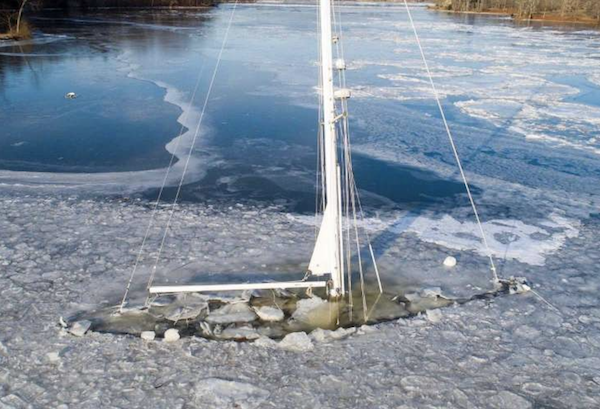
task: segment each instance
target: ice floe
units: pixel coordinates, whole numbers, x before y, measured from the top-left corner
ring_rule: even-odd
[[[550,214],[547,219],[530,224],[520,220],[505,219],[501,220],[487,220],[483,224],[489,246],[496,257],[510,258],[534,265],[543,265],[546,256],[559,249],[568,238],[576,237],[578,233],[579,222],[556,214]],[[482,243],[481,235],[474,220],[461,221],[450,215],[435,216],[426,214],[418,215],[406,213],[397,215],[396,220],[369,219],[364,222],[363,226],[369,229],[372,235],[383,231],[397,234],[412,233],[418,236],[423,241],[437,244],[449,249],[475,251],[484,256],[488,254]],[[313,219],[305,216],[296,216],[296,220],[309,224],[313,224]]]
[[[280,321],[284,319],[284,314],[282,310],[276,307],[264,306],[260,307],[254,308],[254,310],[260,319],[267,322],[274,321]]]
[[[294,332],[287,335],[278,343],[278,347],[285,350],[295,352],[306,352],[312,350],[314,346],[309,336],[304,332]]]
[[[270,395],[268,391],[252,384],[244,382],[228,380],[216,378],[209,378],[198,381],[193,387],[194,396],[194,403],[203,407],[253,409],[260,407]]]
[[[190,101],[191,95],[161,81],[153,81],[155,85],[165,90],[164,101],[180,108],[182,112],[178,119],[182,127],[181,135],[173,135],[173,139],[165,146],[166,151],[173,155],[173,163],[172,167],[141,171],[94,173],[60,173],[38,172],[21,172],[0,170],[0,185],[8,184],[32,191],[47,190],[54,191],[85,192],[130,194],[152,188],[159,188],[164,184],[168,186],[177,185],[180,181],[185,167],[186,171],[183,183],[190,183],[199,179],[204,176],[208,163],[215,160],[215,156],[207,150],[202,150],[203,140],[211,130],[205,125],[198,127],[200,112]],[[137,80],[148,81],[136,74],[137,65],[129,62],[127,52],[120,57],[124,65],[123,69],[129,77]],[[194,149],[191,149],[193,141]]]
[[[140,335],[141,338],[146,341],[152,341],[154,340],[156,335],[154,331],[142,331]]]
[[[165,330],[164,337],[164,342],[174,342],[179,340],[180,338],[179,330],[172,328]]]

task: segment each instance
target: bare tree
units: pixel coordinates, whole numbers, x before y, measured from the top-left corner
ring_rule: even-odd
[[[16,32],[18,33],[20,32],[22,16],[24,8],[28,1],[29,0],[21,0],[21,2],[18,13],[17,18],[16,28]]]

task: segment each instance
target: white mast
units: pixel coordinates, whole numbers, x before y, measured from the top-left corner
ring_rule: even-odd
[[[333,65],[332,46],[334,39],[332,32],[332,19],[331,0],[320,0],[319,10],[320,14],[321,38],[321,80],[322,88],[321,93],[323,112],[324,164],[324,190],[325,205],[324,216],[309,266],[310,273],[319,276],[331,274],[332,286],[329,295],[340,296],[344,292],[343,255],[343,244],[341,210],[341,181],[337,150],[335,99],[333,84]]]
[[[316,288],[329,287],[329,297],[336,298],[345,294],[342,223],[341,169],[338,158],[338,137],[336,133],[336,122],[346,117],[336,114],[335,99],[347,99],[350,95],[349,90],[341,89],[334,92],[333,81],[333,69],[340,70],[346,69],[344,61],[338,58],[333,65],[333,43],[338,40],[332,34],[332,0],[320,0],[321,54],[321,70],[323,121],[322,125],[324,173],[323,171],[324,190],[323,194],[325,205],[323,219],[308,269],[311,274],[317,276],[331,275],[330,282],[309,280],[282,282],[232,284],[180,285],[148,286],[149,295],[196,292],[234,291],[252,289],[301,288]],[[121,305],[121,310],[125,303],[127,292]]]

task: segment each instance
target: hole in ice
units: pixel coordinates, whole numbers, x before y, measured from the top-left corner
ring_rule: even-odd
[[[414,316],[424,312],[433,321],[437,314],[430,314],[432,310],[455,304],[462,304],[475,299],[489,299],[502,294],[521,292],[518,285],[526,283],[521,278],[504,282],[495,290],[479,293],[467,298],[453,298],[445,296],[439,288],[426,288],[419,291],[395,295],[387,293],[380,294],[375,283],[367,284],[365,294],[360,291],[353,292],[352,297],[339,300],[326,300],[324,289],[311,294],[281,290],[269,290],[249,291],[235,297],[231,293],[213,295],[192,293],[160,296],[151,301],[148,306],[126,309],[119,314],[117,307],[77,314],[69,319],[70,327],[84,320],[91,322],[90,331],[141,336],[145,339],[156,337],[163,338],[169,329],[176,329],[180,336],[197,336],[215,340],[251,341],[263,337],[279,339],[291,333],[303,331],[309,333],[318,328],[331,330],[354,327]]]

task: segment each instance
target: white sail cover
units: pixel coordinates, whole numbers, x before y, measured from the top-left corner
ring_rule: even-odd
[[[334,275],[334,272],[337,268],[337,246],[338,246],[336,234],[337,229],[334,204],[326,207],[317,239],[308,268],[312,275],[319,276],[327,274]]]

